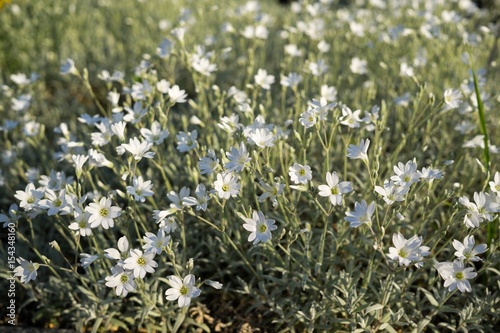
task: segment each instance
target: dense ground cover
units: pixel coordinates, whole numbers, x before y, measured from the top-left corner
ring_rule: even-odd
[[[159,1],[48,1],[11,1],[0,10],[0,123],[1,129],[0,220],[4,225],[1,242],[2,305],[15,300],[18,324],[74,328],[81,331],[226,331],[437,332],[472,331],[493,332],[499,324],[499,293],[498,214],[500,210],[499,136],[498,25],[491,20],[495,13],[480,10],[470,1],[361,1],[348,5],[329,0],[296,2],[285,8],[273,2]],[[11,274],[16,274],[15,297],[8,296]]]

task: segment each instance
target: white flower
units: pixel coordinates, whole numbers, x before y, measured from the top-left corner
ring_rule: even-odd
[[[261,39],[267,39],[269,33],[268,29],[265,26],[259,25],[255,27],[253,26],[246,26],[243,31],[242,34],[245,38],[250,39],[258,38]]]
[[[257,128],[249,133],[249,139],[251,143],[253,143],[259,147],[263,148],[268,147],[273,147],[274,145],[274,141],[276,137],[274,135],[268,128]]]
[[[217,281],[207,280],[206,279],[204,283],[214,288],[214,289],[218,289],[219,291],[223,286],[223,284]]]
[[[220,123],[217,124],[219,128],[220,128],[230,134],[231,134],[235,133],[237,129],[241,128],[241,124],[239,124],[239,116],[236,114],[231,114],[229,117],[225,116],[220,118]]]
[[[146,141],[140,142],[140,140],[136,137],[133,138],[129,140],[129,144],[122,144],[121,147],[130,152],[133,156],[136,161],[140,161],[143,157],[146,158],[153,158],[155,153],[153,152],[149,152],[149,148],[150,149],[154,143]]]
[[[154,219],[156,223],[160,223],[164,221],[166,218],[174,213],[176,213],[169,209],[165,210],[153,210],[153,219]]]
[[[380,108],[378,105],[374,105],[369,112],[365,110],[364,113],[365,116],[360,120],[367,125],[363,127],[368,131],[374,131],[376,127],[375,124],[376,124],[379,117]]]
[[[460,91],[455,89],[446,89],[444,93],[445,110],[448,110],[458,108],[462,102],[463,97]]]
[[[497,196],[500,196],[500,173],[498,172],[496,172],[494,176],[494,181],[490,181],[489,184],[491,191],[497,194]]]
[[[12,104],[12,108],[14,111],[21,112],[28,109],[30,107],[32,98],[31,95],[27,94],[23,94],[18,97],[13,97],[11,100]]]
[[[299,49],[296,44],[289,44],[284,47],[286,53],[292,57],[301,57],[303,54],[302,50]]]
[[[170,88],[170,82],[164,79],[162,79],[156,83],[156,89],[163,94],[168,94],[168,92]]]
[[[152,88],[148,80],[144,80],[143,82],[138,82],[134,83],[130,92],[131,95],[134,100],[143,100],[150,95],[153,89]],[[136,75],[138,76],[142,75],[139,73],[142,71],[148,70],[147,69],[149,65],[148,61],[142,60],[140,66],[136,67]]]
[[[196,140],[198,135],[197,130],[193,130],[192,132],[180,132],[176,135],[177,141],[177,150],[180,152],[187,152],[193,149],[197,148],[197,144]]]
[[[24,124],[23,131],[26,136],[31,137],[38,135],[40,128],[40,123],[39,123],[35,121],[30,121]]]
[[[395,247],[390,247],[387,255],[390,259],[394,261],[398,261],[399,265],[409,266],[412,262],[416,262],[416,267],[420,267],[424,264],[420,261],[424,258],[422,257],[429,255],[430,248],[426,246],[421,246],[422,241],[422,237],[415,235],[411,238],[407,240],[401,233],[396,233],[398,234],[393,234],[393,243]]]
[[[172,301],[177,299],[179,307],[188,307],[191,302],[191,298],[199,297],[201,290],[195,286],[195,277],[193,274],[189,274],[182,280],[178,277],[173,275],[166,277],[169,281],[172,288],[169,288],[165,293],[167,300]]]
[[[87,155],[72,155],[71,157],[75,165],[75,168],[77,177],[79,177],[81,175],[83,166],[85,163],[89,158],[89,156]]]
[[[255,83],[260,86],[264,89],[266,90],[270,90],[270,85],[274,83],[276,78],[272,75],[268,75],[266,70],[262,69],[259,69],[257,74],[254,77]]]
[[[166,38],[164,38],[160,44],[156,51],[159,57],[163,59],[167,58],[171,53],[173,48],[173,44],[174,44],[170,39]]]
[[[466,196],[463,196],[459,198],[459,202],[464,206],[467,208],[467,212],[464,217],[464,224],[469,228],[479,227],[479,225],[483,220],[482,214],[478,211],[478,209],[477,205],[469,200]]]
[[[155,193],[151,190],[153,186],[150,180],[144,181],[142,176],[138,176],[140,177],[134,177],[133,180],[133,186],[127,186],[126,188],[128,193],[134,196],[135,201],[145,202],[146,198],[146,197],[151,196]]]
[[[475,246],[474,236],[470,235],[465,237],[463,243],[457,240],[453,240],[453,246],[456,250],[455,255],[457,259],[469,261],[481,261],[483,260],[476,255],[481,254],[487,251],[487,244],[482,244]]]
[[[18,206],[15,203],[10,205],[8,212],[9,212],[9,217],[5,214],[0,214],[0,223],[4,223],[2,227],[7,228],[12,222],[12,224],[16,224],[19,218],[17,214],[18,210]]]
[[[201,57],[203,58],[195,57],[194,57],[192,61],[192,66],[195,70],[203,75],[208,76],[210,76],[212,72],[217,71],[217,67],[216,64],[212,64],[207,58]]]
[[[33,81],[27,77],[26,74],[22,73],[18,73],[16,74],[12,74],[8,77],[16,84],[22,86],[30,84]],[[34,79],[36,80],[36,76]]]
[[[73,214],[75,218],[75,222],[73,222],[67,227],[70,229],[76,232],[76,235],[80,235],[84,237],[89,236],[93,233],[92,232],[90,225],[88,221],[90,214],[82,211],[80,207],[75,207]]]
[[[173,233],[177,227],[177,224],[174,216],[169,216],[169,217],[162,219],[160,223],[159,221],[159,227],[167,233]]]
[[[156,261],[153,260],[154,256],[155,256],[155,252],[148,252],[144,253],[140,250],[136,249],[132,249],[129,254],[130,256],[126,259],[125,259],[123,267],[124,269],[133,271],[134,277],[138,277],[143,278],[145,277],[146,273],[153,273],[158,265]]]
[[[231,97],[239,104],[248,103],[249,101],[248,96],[245,92],[240,90],[234,86],[231,86],[227,92],[227,97]]]
[[[447,287],[450,292],[458,288],[462,292],[471,292],[472,290],[469,280],[477,276],[477,273],[475,272],[473,267],[469,267],[465,268],[464,263],[460,260],[455,260],[453,263],[449,262],[436,263],[435,267],[438,271],[441,277],[445,280],[444,287]]]
[[[347,211],[344,220],[350,223],[350,228],[354,228],[358,227],[363,224],[367,224],[371,225],[372,222],[371,217],[375,210],[375,202],[373,202],[368,205],[365,200],[362,200],[361,203],[355,202],[354,212],[350,211]]]
[[[60,74],[64,75],[71,74],[76,75],[78,74],[78,70],[76,68],[73,60],[69,58],[60,66]]]
[[[92,255],[85,253],[81,253],[80,255],[81,259],[80,260],[81,266],[82,268],[86,268],[91,265],[94,261],[98,259],[100,257],[97,255]]]
[[[240,149],[234,148],[236,147],[231,147],[230,151],[225,153],[229,161],[224,166],[228,172],[234,172],[239,173],[248,165],[251,160],[250,156],[245,145],[242,141],[240,144]]]
[[[125,111],[127,111],[127,114],[122,119],[126,122],[131,122],[132,124],[136,124],[147,114],[148,110],[147,108],[143,108],[142,103],[141,101],[136,101],[134,104],[132,109],[129,107],[125,107]]]
[[[350,144],[347,150],[348,154],[347,155],[348,158],[353,159],[360,159],[364,161],[362,162],[368,163],[368,157],[367,152],[370,144],[370,140],[369,139],[363,140],[363,138],[358,146],[357,146],[353,144]]]
[[[206,211],[208,202],[211,198],[207,195],[206,194],[206,190],[205,185],[201,184],[199,184],[195,190],[196,198],[192,197],[187,197],[183,198],[183,203],[187,205],[192,206],[196,205],[196,210],[201,210]]]
[[[301,114],[299,120],[300,124],[306,128],[309,128],[314,126],[317,122],[317,114],[314,110],[310,109],[305,112]]]
[[[105,157],[105,155],[93,149],[89,149],[88,153],[89,159],[89,165],[92,167],[102,167],[107,166],[105,167],[111,168],[115,165]]]
[[[362,121],[360,117],[361,110],[357,110],[353,112],[350,108],[345,105],[342,105],[342,115],[340,118],[340,123],[347,126],[351,128],[359,128]]]
[[[147,141],[152,142],[156,145],[160,145],[169,135],[170,134],[168,130],[167,129],[163,130],[161,127],[160,123],[158,121],[154,121],[152,125],[151,124],[151,129],[143,128],[139,129],[141,134]]]
[[[182,43],[184,42],[184,36],[186,32],[186,27],[182,27],[180,26],[171,30],[171,34],[174,36]]]
[[[171,202],[170,206],[170,210],[174,213],[177,211],[182,210],[184,206],[190,206],[189,202],[195,198],[189,197],[190,193],[190,189],[186,187],[182,187],[178,195],[175,191],[170,191],[167,195],[168,198]],[[186,201],[187,198],[190,198],[190,200]]]
[[[259,202],[262,202],[268,198],[270,198],[272,202],[274,207],[278,206],[277,197],[278,196],[282,194],[285,187],[285,185],[280,183],[274,183],[270,185],[261,181],[260,184],[263,187],[264,191],[258,198]]]
[[[326,43],[325,40],[321,40],[318,44],[317,46],[319,51],[322,53],[327,53],[330,49],[330,44]]]
[[[320,95],[328,101],[333,102],[337,100],[337,89],[333,86],[329,86],[325,84],[321,86],[321,88]]]
[[[70,196],[65,193],[67,192],[63,189],[58,193],[48,188],[45,192],[46,199],[40,200],[39,205],[40,208],[48,210],[47,213],[48,216],[52,216],[59,213],[62,215],[71,214],[71,207],[68,205],[71,200]]]
[[[282,76],[280,83],[282,86],[287,87],[297,87],[300,82],[302,82],[302,77],[301,75],[294,72],[290,72],[288,76]]]
[[[217,174],[217,179],[214,183],[214,188],[218,193],[219,198],[224,199],[229,199],[232,195],[233,197],[238,195],[241,187],[238,183],[238,179],[232,173],[228,173],[222,174]]]
[[[126,236],[122,236],[118,241],[117,243],[118,249],[113,248],[109,248],[104,250],[105,254],[104,255],[106,258],[111,259],[118,260],[120,264],[124,264],[123,263],[122,259],[127,258],[129,253],[129,242]]]
[[[421,171],[417,171],[418,175],[419,178],[423,180],[430,181],[434,180],[435,179],[439,179],[443,178],[443,173],[441,170],[437,169],[428,168],[424,167]]]
[[[145,236],[143,236],[144,243],[143,248],[147,254],[149,252],[153,252],[156,254],[161,254],[163,250],[168,244],[170,240],[170,236],[166,235],[164,230],[160,228],[158,231],[157,235],[150,232],[146,232]]]
[[[405,187],[409,187],[414,183],[419,181],[420,175],[417,170],[417,165],[415,159],[408,161],[405,165],[401,162],[398,163],[398,166],[394,166],[393,168],[396,175],[392,176],[391,179],[395,185]]]
[[[114,275],[105,277],[106,283],[104,284],[108,287],[115,288],[115,292],[117,296],[121,296],[125,297],[130,292],[134,291],[136,288],[136,286],[132,272],[123,270],[123,267],[116,266],[111,269],[113,274]]]
[[[185,92],[185,90],[181,90],[178,85],[175,85],[169,89],[168,93],[170,100],[170,101],[172,104],[181,103],[185,103],[186,101],[186,97],[188,96]]]
[[[312,99],[312,100],[308,102],[308,105],[311,109],[313,111],[318,115],[319,120],[324,121],[329,111],[336,107],[337,103],[335,102],[328,103],[327,99],[323,97],[321,97],[319,101],[315,99]]]
[[[357,58],[359,57],[355,57],[353,58],[352,58],[350,66],[351,71],[355,74],[366,74],[367,72],[367,61],[363,59]]]
[[[270,219],[266,219],[264,215],[261,211],[253,211],[252,218],[248,218],[242,217],[245,222],[243,226],[246,230],[251,232],[248,238],[248,241],[253,241],[254,245],[260,242],[266,242],[273,237],[272,236],[271,231],[277,230],[277,226],[274,224],[276,220]]]
[[[112,202],[111,198],[102,197],[99,203],[92,202],[85,208],[85,212],[87,212],[90,214],[89,221],[91,228],[95,228],[102,224],[104,230],[114,226],[114,219],[121,215],[121,208],[116,206],[111,206]]]
[[[326,73],[329,68],[327,64],[321,59],[319,59],[315,62],[310,62],[308,68],[310,69],[309,70],[313,76],[320,76]]]
[[[29,183],[26,187],[24,191],[18,190],[14,196],[20,201],[20,207],[25,209],[25,211],[29,211],[33,209],[38,207],[38,203],[43,196],[44,196],[44,192],[40,189],[35,189],[34,183]]]
[[[20,264],[13,270],[16,276],[20,277],[21,282],[26,284],[32,280],[35,280],[37,276],[37,269],[39,268],[39,264],[38,263],[34,263],[31,261],[25,260],[24,258],[20,257],[16,261]]]
[[[405,196],[409,190],[409,187],[398,186],[391,181],[386,180],[383,187],[379,186],[375,186],[375,191],[382,196],[385,202],[390,205],[396,202],[400,202],[405,200]]]
[[[329,197],[330,201],[332,205],[342,205],[342,201],[343,195],[352,191],[352,183],[347,181],[339,182],[339,178],[336,172],[331,173],[327,171],[326,176],[326,180],[328,185],[318,185],[319,195],[325,197]]]
[[[72,182],[72,178],[71,177],[67,178],[66,177],[64,172],[56,172],[55,170],[51,170],[50,172],[50,176],[44,175],[43,175],[39,178],[41,178],[39,182],[41,186],[42,187],[36,190],[38,190],[53,189],[51,190],[58,191],[64,188],[67,183],[71,183]]]
[[[200,170],[200,174],[205,174],[209,175],[213,173],[219,166],[219,160],[216,156],[214,150],[210,149],[207,151],[207,155],[199,159],[198,165]]]
[[[311,168],[307,165],[303,165],[296,163],[294,165],[289,167],[289,175],[291,179],[291,181],[297,184],[301,183],[302,184],[307,184],[310,179],[311,181],[312,177],[312,173]]]

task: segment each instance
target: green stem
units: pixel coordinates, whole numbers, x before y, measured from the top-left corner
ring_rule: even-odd
[[[471,69],[473,76],[475,90],[478,108],[478,112],[481,131],[483,135],[484,147],[483,153],[487,173],[489,176],[490,166],[489,138],[489,137],[486,125],[486,121],[484,112],[484,108],[481,97],[477,77],[474,69],[472,55],[469,50],[470,64],[471,62]],[[487,243],[488,247],[491,247],[491,242],[497,238],[498,222],[498,218],[494,222],[488,223],[487,232]]]

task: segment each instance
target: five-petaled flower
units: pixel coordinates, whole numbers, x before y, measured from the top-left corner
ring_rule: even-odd
[[[144,253],[140,250],[136,249],[132,249],[130,252],[130,256],[124,262],[123,268],[129,270],[133,271],[133,275],[137,278],[137,277],[144,278],[147,273],[153,273],[158,265],[156,261],[153,259],[157,251],[151,251]]]
[[[104,197],[97,203],[91,203],[85,208],[85,212],[89,213],[90,215],[88,222],[89,222],[91,228],[95,228],[102,224],[104,229],[112,228],[114,225],[114,219],[121,215],[121,208],[116,206],[111,206],[113,201],[109,198]]]
[[[312,179],[312,173],[311,168],[307,165],[303,165],[296,163],[294,165],[289,167],[289,174],[291,181],[297,184],[301,183],[302,184],[307,184],[308,181]]]
[[[31,280],[35,280],[37,276],[37,269],[39,268],[39,264],[38,263],[34,263],[25,259],[21,257],[19,257],[16,261],[20,264],[14,270],[15,276],[19,276],[22,283],[27,283],[31,281]]]
[[[229,173],[221,174],[217,174],[217,179],[214,183],[214,188],[217,192],[220,199],[228,199],[238,195],[241,187],[238,183],[238,178],[233,175],[233,173]]]
[[[171,301],[178,300],[179,307],[188,307],[191,302],[191,298],[199,297],[201,291],[195,284],[195,277],[193,274],[189,274],[182,279],[174,275],[168,276],[167,278],[169,281],[172,288],[165,291],[166,299]]]
[[[422,241],[422,237],[415,235],[409,239],[404,238],[404,236],[400,233],[396,233],[398,234],[393,234],[393,241],[394,247],[390,247],[387,256],[392,260],[398,262],[400,266],[409,266],[413,262],[417,267],[421,267],[423,265],[422,261],[423,257],[429,255],[430,248],[426,246],[421,246]]]
[[[435,267],[438,271],[441,277],[445,280],[444,285],[450,291],[458,289],[462,292],[471,292],[472,288],[470,283],[468,280],[473,278],[477,276],[477,273],[475,272],[473,267],[465,267],[463,261],[457,259],[453,262],[439,262],[435,264]]]
[[[253,241],[254,245],[260,242],[266,242],[273,237],[272,236],[271,231],[277,230],[277,226],[274,224],[275,220],[271,219],[267,219],[261,211],[253,211],[252,218],[242,217],[245,222],[243,226],[246,230],[251,232],[248,238],[248,241]]]
[[[347,181],[340,182],[338,176],[336,172],[327,172],[326,176],[326,180],[328,185],[319,185],[318,187],[319,191],[318,195],[325,197],[329,197],[330,201],[332,205],[342,205],[342,201],[343,195],[352,191],[352,183]]]

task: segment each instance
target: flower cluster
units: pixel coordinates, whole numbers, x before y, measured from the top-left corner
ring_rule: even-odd
[[[44,91],[38,75],[13,74],[0,84],[1,122],[0,190],[14,188],[0,219],[6,229],[15,224],[24,246],[13,270],[21,283],[44,283],[54,271],[62,289],[80,282],[92,287],[92,292],[78,294],[85,322],[96,320],[113,324],[114,314],[142,307],[141,322],[162,316],[169,322],[173,307],[188,308],[201,293],[203,283],[220,290],[220,282],[203,279],[222,275],[231,286],[222,300],[241,301],[243,297],[255,297],[240,304],[258,304],[260,309],[278,315],[272,320],[282,331],[383,329],[397,331],[404,327],[422,327],[425,320],[410,307],[423,303],[419,289],[434,290],[436,285],[424,286],[433,265],[449,291],[472,292],[471,280],[484,271],[473,266],[493,244],[491,230],[483,242],[482,227],[494,225],[500,211],[500,172],[490,173],[497,164],[498,149],[477,132],[475,109],[495,110],[500,99],[487,83],[491,76],[482,70],[469,76],[464,65],[447,77],[448,60],[460,64],[488,58],[480,42],[494,39],[489,25],[477,29],[470,23],[476,10],[467,2],[356,1],[364,7],[337,7],[335,0],[295,1],[279,19],[254,0],[245,3],[204,5],[197,10],[183,8],[178,19],[155,22],[162,35],[150,47],[156,54],[143,54],[129,74],[103,69],[98,75],[67,58],[59,69],[71,91],[86,90],[78,115],[39,117],[51,105],[44,96],[74,95]],[[195,322],[202,331],[212,324],[202,302],[218,302],[205,289],[195,310],[180,309],[176,321],[164,325],[175,330]],[[465,154],[457,142],[468,148],[479,147],[493,156],[484,168],[470,168],[472,150]],[[58,252],[56,261],[38,243],[44,228],[56,231],[49,250]],[[395,307],[385,300],[406,299],[399,314],[389,313]],[[372,311],[383,305],[389,315],[374,321]],[[218,23],[216,31],[199,25],[207,16]],[[467,52],[478,52],[461,58],[462,43],[478,45]],[[446,244],[454,246],[454,260],[438,262],[438,258],[452,253]],[[355,295],[360,306],[340,311]],[[471,184],[483,183],[483,190],[472,192]],[[134,18],[126,19],[126,26],[136,30]],[[391,288],[395,281],[404,281],[405,288]],[[460,51],[451,53],[443,44],[451,44]],[[358,284],[359,269],[369,271]],[[73,107],[74,101],[67,101],[58,110]],[[325,297],[321,290],[331,290],[325,302],[316,302]],[[434,324],[434,311],[424,310]],[[483,260],[495,262],[495,252]],[[492,125],[499,116],[490,111]],[[194,258],[198,258],[204,264],[194,267]],[[445,62],[435,54],[449,54]],[[101,305],[92,294],[105,298]],[[225,330],[221,321],[214,330]],[[310,294],[307,303],[301,290]],[[149,1],[138,1],[146,9]],[[384,291],[384,303],[377,290]],[[123,303],[115,297],[128,297]]]

